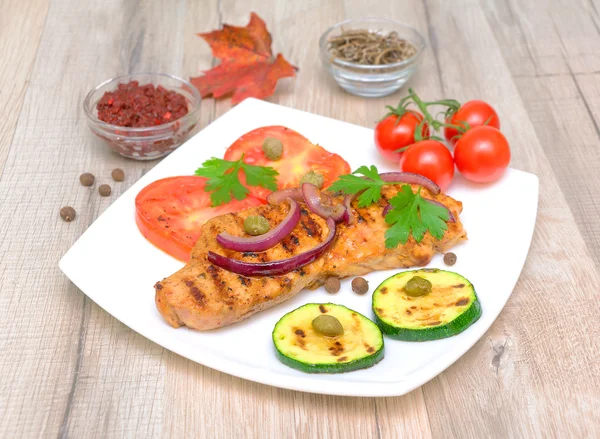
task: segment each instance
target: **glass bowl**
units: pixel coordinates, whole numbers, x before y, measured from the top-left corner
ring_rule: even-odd
[[[426,45],[425,40],[419,32],[410,26],[394,20],[379,18],[365,18],[340,22],[326,30],[319,40],[321,60],[337,82],[342,88],[352,94],[365,97],[379,97],[388,95],[400,89],[414,73],[417,68]],[[328,43],[329,38],[340,35],[345,30],[358,30],[359,28],[384,34],[395,31],[399,37],[413,44],[416,49],[415,55],[403,61],[391,64],[381,65],[362,65],[333,58],[329,52]]]
[[[83,109],[92,132],[104,140],[111,149],[122,156],[138,160],[152,160],[166,156],[184,142],[199,120],[201,96],[196,88],[186,80],[172,75],[159,73],[137,73],[118,77],[105,81],[89,92],[83,103]],[[106,91],[115,91],[119,83],[127,83],[134,80],[139,82],[140,86],[148,83],[175,91],[184,96],[188,105],[188,113],[180,118],[168,123],[149,127],[125,127],[102,122],[97,116],[97,103]]]

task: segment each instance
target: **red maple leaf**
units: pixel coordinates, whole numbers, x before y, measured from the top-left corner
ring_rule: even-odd
[[[215,99],[233,92],[232,103],[236,104],[248,97],[265,98],[273,94],[277,82],[280,78],[295,76],[296,67],[292,65],[280,54],[273,58],[271,47],[272,39],[263,20],[256,13],[251,13],[250,23],[245,27],[237,27],[225,24],[221,30],[197,34],[205,40],[211,47],[213,55],[222,61],[219,65],[205,72],[203,76],[191,78],[191,82],[199,91],[202,97],[212,95]]]

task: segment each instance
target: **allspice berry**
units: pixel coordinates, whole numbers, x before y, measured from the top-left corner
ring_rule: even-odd
[[[76,212],[74,208],[70,206],[66,206],[62,208],[61,207],[60,214],[61,218],[66,222],[70,222],[75,219],[76,216]]]
[[[80,175],[80,183],[84,186],[91,186],[94,184],[95,178],[93,174],[87,172]]]
[[[352,289],[356,294],[362,295],[368,292],[369,286],[368,288],[368,283],[365,279],[361,277],[358,277],[353,279],[352,284],[351,282]]]
[[[103,184],[99,186],[98,190],[100,195],[104,197],[109,196],[111,193],[111,188],[110,186],[106,184]]]
[[[445,254],[443,259],[445,264],[449,266],[455,265],[457,258],[456,254],[449,252]]]
[[[124,181],[125,175],[123,170],[119,168],[115,168],[117,169],[112,170],[111,174],[113,179],[118,182]]]
[[[335,277],[330,277],[325,281],[324,286],[326,291],[331,294],[335,294],[335,293],[339,292],[341,285],[339,278]]]

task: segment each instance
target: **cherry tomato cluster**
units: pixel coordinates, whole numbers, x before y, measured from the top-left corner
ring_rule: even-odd
[[[409,95],[402,99],[397,107],[385,107],[390,111],[375,127],[375,143],[382,156],[388,160],[399,163],[400,171],[418,173],[436,182],[443,191],[448,187],[454,177],[455,167],[468,180],[481,183],[496,181],[502,176],[508,166],[511,157],[509,143],[500,131],[500,121],[496,112],[488,103],[480,100],[472,100],[462,104],[452,99],[428,102],[424,101],[410,88]],[[432,106],[447,107],[442,121],[434,118],[427,109]],[[442,130],[444,139],[434,135]],[[453,148],[453,155],[449,148]]]

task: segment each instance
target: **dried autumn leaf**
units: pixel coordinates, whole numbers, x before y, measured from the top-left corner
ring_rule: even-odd
[[[233,92],[232,103],[236,104],[249,97],[265,98],[273,94],[277,81],[281,78],[294,76],[297,68],[292,65],[279,53],[274,59],[271,48],[272,39],[263,20],[256,13],[251,13],[250,23],[245,27],[237,27],[224,24],[223,29],[206,33],[197,34],[211,46],[213,56],[222,60],[219,65],[208,71],[202,76],[191,78],[192,84],[199,90],[202,97],[211,96],[218,98]]]

